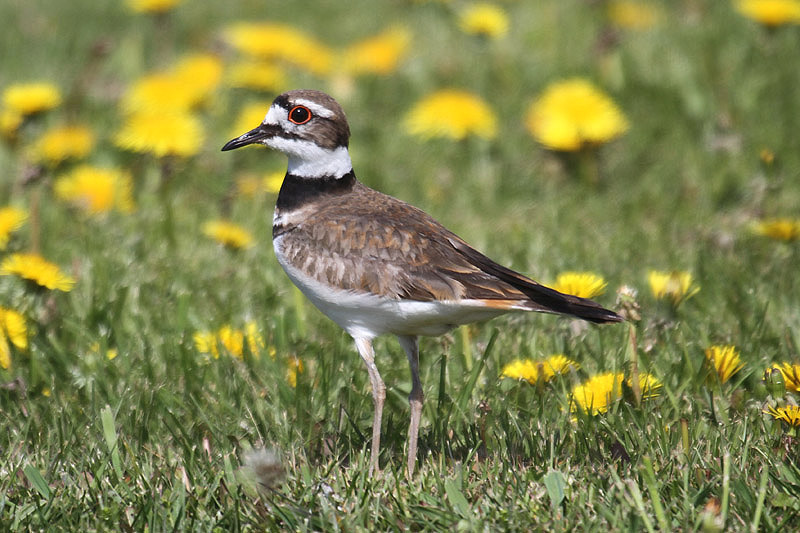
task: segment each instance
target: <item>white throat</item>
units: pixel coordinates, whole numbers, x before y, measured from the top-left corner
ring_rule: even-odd
[[[288,173],[296,176],[308,178],[323,177],[341,177],[352,171],[352,165],[348,149],[342,146],[332,150],[324,149],[313,143],[306,141],[274,139],[269,144],[274,148],[280,149],[273,145],[291,143],[295,144],[294,149],[299,145],[304,145],[302,150],[280,150],[288,155]]]
[[[347,147],[343,146],[333,149],[326,149],[311,141],[294,138],[271,137],[262,141],[264,145],[288,155],[288,173],[296,176],[308,178],[325,177],[341,177],[352,171],[352,164]],[[280,106],[272,105],[263,121],[263,125],[279,125],[291,133],[299,126],[291,124],[286,117],[287,111]],[[314,103],[303,100],[302,103],[319,115],[324,116],[330,115],[330,111]]]

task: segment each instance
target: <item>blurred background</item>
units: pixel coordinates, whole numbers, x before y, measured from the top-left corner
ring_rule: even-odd
[[[656,377],[663,402],[630,415],[643,422],[653,409],[671,428],[684,419],[700,434],[720,411],[765,421],[753,445],[768,447],[770,416],[764,417],[765,371],[783,361],[787,384],[798,353],[800,322],[796,268],[800,233],[800,97],[800,3],[793,0],[642,0],[314,2],[169,0],[93,1],[1,0],[0,45],[0,379],[5,471],[22,473],[4,485],[15,505],[0,513],[9,524],[37,524],[22,502],[31,493],[47,500],[60,490],[51,480],[90,472],[143,498],[156,486],[186,487],[195,502],[255,520],[259,506],[240,511],[224,497],[211,506],[196,486],[235,478],[238,450],[273,444],[292,453],[290,471],[349,463],[365,445],[371,404],[365,373],[346,336],[302,299],[276,264],[271,248],[271,215],[286,165],[284,156],[258,147],[221,154],[222,144],[259,124],[275,96],[289,89],[314,87],[339,100],[350,122],[353,168],[362,182],[422,208],[489,256],[546,284],[630,312],[632,335],[540,318],[509,317],[423,344],[423,372],[428,398],[421,446],[463,459],[468,450],[496,450],[502,461],[527,463],[537,487],[552,457],[546,439],[571,433],[578,374],[546,393],[499,377],[538,381],[502,370],[512,361],[565,352],[587,376],[608,370],[638,377],[638,367]],[[395,462],[401,463],[409,381],[402,351],[389,340],[376,348],[390,393],[385,441]],[[605,432],[591,426],[555,445],[590,464],[595,431],[605,452],[626,440],[627,422],[621,417]],[[742,467],[742,486],[752,490],[737,512],[752,518],[758,475]],[[312,515],[320,504],[308,471],[287,493],[308,491]],[[442,528],[468,518],[450,498],[443,505]],[[655,438],[640,427],[641,434],[670,451],[679,438],[666,430]],[[726,371],[706,350],[736,346]],[[77,526],[81,502],[66,498],[59,508]],[[723,395],[708,397],[708,373],[717,370]],[[161,525],[169,522],[167,507],[140,511]],[[129,526],[142,524],[121,506],[109,514]],[[724,454],[717,441],[705,451],[710,462]],[[704,502],[710,480],[697,480],[698,502]],[[572,525],[589,518],[590,511],[571,510]],[[409,514],[405,525],[425,525],[424,515]],[[196,508],[187,512],[202,523],[214,520]],[[179,481],[158,471],[182,467]],[[775,396],[770,407],[795,402]]]

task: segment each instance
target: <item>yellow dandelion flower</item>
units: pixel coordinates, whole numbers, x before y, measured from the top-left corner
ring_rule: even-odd
[[[725,383],[744,366],[740,359],[738,350],[733,345],[713,345],[705,350],[705,357],[707,362],[716,372],[719,377],[721,383]]]
[[[271,194],[279,194],[285,175],[285,171],[276,171],[267,174],[263,179],[263,182],[265,191]]]
[[[215,333],[210,331],[198,331],[193,334],[193,340],[196,348],[200,353],[209,354],[215,359],[219,359],[219,351],[217,343],[217,338]]]
[[[0,136],[6,139],[10,140],[15,138],[17,131],[22,124],[23,120],[23,115],[15,110],[7,108],[2,108],[0,111]]]
[[[263,191],[262,180],[257,175],[250,173],[239,175],[236,179],[236,191],[237,195],[251,198]]]
[[[113,348],[108,348],[105,353],[106,360],[111,360],[115,359],[118,355],[118,350]],[[93,354],[100,355],[101,351],[101,347],[99,342],[95,342],[91,345],[90,350]]]
[[[95,143],[95,135],[89,127],[81,125],[70,126],[53,128],[45,132],[31,147],[31,154],[33,160],[54,166],[64,161],[72,159],[81,159],[87,156],[93,148]]]
[[[508,32],[509,21],[506,12],[500,7],[496,5],[488,3],[477,3],[469,6],[459,15],[459,26],[461,30],[468,34],[484,36],[490,38],[498,38],[503,36]]]
[[[611,21],[618,27],[636,30],[646,30],[656,25],[662,17],[662,12],[656,5],[646,2],[634,0],[612,0],[608,5],[608,14]]]
[[[121,148],[140,153],[151,153],[158,157],[173,156],[189,157],[198,153],[204,140],[203,129],[199,120],[191,114],[174,112],[173,113],[148,111],[131,114],[114,139],[115,144]]]
[[[603,294],[607,284],[603,277],[590,272],[564,272],[559,274],[552,288],[560,292],[585,298],[591,298]]]
[[[297,385],[297,381],[298,375],[304,372],[304,366],[302,360],[296,357],[293,357],[289,360],[286,374],[286,378],[289,385],[294,389]]]
[[[7,370],[11,367],[11,358],[10,347],[6,338],[4,334],[0,330],[0,368]]]
[[[342,55],[342,66],[343,70],[352,74],[370,74],[385,75],[394,72],[403,58],[407,55],[412,36],[407,28],[395,27],[386,30],[377,35],[351,45],[345,49]]]
[[[760,150],[759,154],[759,158],[764,165],[769,166],[773,165],[775,161],[776,156],[775,152],[770,149],[765,147]]]
[[[264,119],[266,114],[266,110],[271,106],[271,102],[263,101],[260,100],[248,103],[241,109],[231,130],[230,137],[238,137],[244,131],[248,131],[253,128],[253,125],[261,123]]]
[[[245,340],[248,344],[248,347],[256,358],[259,354],[258,350],[263,341],[254,326],[248,326],[245,331],[234,328],[230,325],[224,325],[215,332],[211,331],[198,331],[193,334],[193,339],[196,349],[201,353],[210,355],[215,359],[220,358],[220,347],[230,355],[238,359],[242,360],[244,356],[244,350]]]
[[[266,59],[278,59],[307,70],[316,75],[324,75],[329,73],[333,64],[333,52],[325,45],[296,28],[287,25],[265,22],[263,23],[237,23],[226,28],[223,32],[223,38],[232,46],[241,52],[249,55]]]
[[[668,272],[660,271],[650,271],[648,275],[648,280],[653,296],[659,300],[669,300],[676,308],[680,303],[696,294],[701,289],[693,285],[693,279],[691,273],[684,271],[672,271]]]
[[[407,115],[404,121],[404,127],[408,133],[425,139],[441,137],[459,140],[465,138],[469,135],[475,135],[488,139],[494,138],[497,133],[497,120],[494,114],[487,104],[479,97],[469,92],[452,89],[445,89],[433,93],[416,103]]]
[[[75,283],[74,279],[62,273],[58,266],[46,260],[37,254],[25,253],[15,253],[5,258],[0,265],[0,275],[16,275],[37,285],[53,290],[70,291]]]
[[[228,221],[218,220],[214,220],[206,223],[203,227],[203,232],[206,236],[231,249],[237,249],[246,248],[252,246],[253,240],[252,234],[240,226]]]
[[[573,387],[571,395],[571,408],[572,412],[581,411],[594,415],[607,412],[610,405],[622,397],[622,385],[624,378],[623,374],[610,372],[591,377],[583,383]]]
[[[124,213],[133,212],[132,183],[130,175],[126,172],[116,169],[95,167],[83,164],[55,181],[54,190],[57,197],[76,206],[91,215],[96,215],[106,213],[115,208]]]
[[[762,220],[754,224],[753,231],[757,234],[771,238],[776,240],[793,241],[800,239],[800,219],[782,218],[774,218]]]
[[[800,392],[800,364],[793,364],[786,362],[778,364],[774,364],[766,370],[769,372],[775,369],[781,372],[786,389],[796,392]]]
[[[227,84],[232,87],[269,92],[282,92],[287,85],[287,76],[285,70],[281,67],[273,63],[267,61],[255,59],[249,59],[240,61],[231,65],[227,77]],[[265,113],[263,108],[262,115]]]
[[[575,151],[588,144],[598,144],[607,142],[625,133],[629,127],[627,119],[612,100],[586,80],[577,78],[552,84],[530,105],[526,118],[526,126],[536,140],[548,148],[563,151]]]
[[[765,412],[772,415],[775,420],[781,420],[794,427],[800,426],[800,406],[794,405],[789,405],[781,407],[771,407]]]
[[[268,173],[262,177],[251,174],[246,174],[239,177],[236,182],[237,188],[237,193],[243,196],[252,197],[261,193],[278,194],[280,190],[285,175],[285,171],[275,171]]]
[[[26,321],[23,315],[16,311],[8,308],[0,307],[0,331],[13,345],[22,350],[27,349],[28,345],[28,329]]]
[[[796,0],[740,0],[737,4],[737,10],[745,16],[767,26],[773,27],[785,24],[800,24],[800,1]]]
[[[639,374],[639,389],[642,395],[642,399],[646,399],[653,398],[659,395],[659,391],[663,386],[659,379],[651,374],[645,374]],[[628,386],[632,388],[632,377],[629,377],[626,382]]]
[[[158,13],[164,13],[173,9],[183,1],[181,0],[127,0],[127,5],[133,12],[140,13],[149,13],[153,14]]]
[[[59,89],[54,85],[47,83],[27,83],[12,85],[6,88],[3,93],[2,102],[4,108],[18,113],[21,115],[29,115],[49,110],[56,107],[61,104],[62,98]]]
[[[238,329],[234,329],[229,325],[223,325],[217,333],[217,338],[221,345],[228,353],[236,358],[241,360],[243,359],[244,337],[244,332]]]
[[[525,380],[532,384],[536,384],[540,380],[543,382],[547,382],[557,375],[563,374],[571,369],[579,369],[580,365],[561,354],[556,354],[551,356],[544,360],[518,359],[504,366],[501,373],[502,377],[520,380]]]
[[[173,67],[172,72],[175,77],[192,86],[199,93],[199,98],[204,99],[216,90],[222,80],[223,68],[223,63],[217,56],[207,53],[196,53],[184,57]]]
[[[121,107],[126,113],[149,112],[187,112],[199,105],[206,95],[205,91],[184,77],[171,72],[162,72],[146,75],[134,82],[126,92],[121,102]]]
[[[255,322],[250,321],[245,324],[244,333],[248,348],[250,353],[255,359],[259,359],[261,352],[265,347],[265,342]]]
[[[0,208],[0,250],[4,250],[7,246],[12,233],[20,228],[27,219],[27,212],[23,209],[11,206]]]

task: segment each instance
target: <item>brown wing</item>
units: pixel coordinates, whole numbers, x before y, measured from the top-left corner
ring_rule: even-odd
[[[344,288],[356,291],[369,291],[390,297],[422,301],[471,299],[486,300],[488,305],[501,308],[523,307],[530,310],[570,314],[592,321],[603,322],[621,320],[616,314],[591,301],[560,293],[496,263],[471,247],[424,212],[401,201],[358,184],[352,193],[318,204],[318,210],[309,214],[303,222],[284,235],[282,246],[287,258],[320,281],[334,283]]]

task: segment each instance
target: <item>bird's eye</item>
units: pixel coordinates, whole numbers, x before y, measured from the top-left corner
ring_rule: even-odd
[[[289,112],[288,117],[290,121],[294,123],[299,125],[303,124],[307,122],[312,118],[312,114],[308,108],[301,105],[297,105],[292,108]]]

